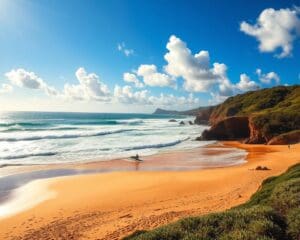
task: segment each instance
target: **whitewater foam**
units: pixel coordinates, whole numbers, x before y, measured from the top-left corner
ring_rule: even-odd
[[[73,134],[53,135],[48,135],[36,136],[16,137],[8,137],[0,138],[0,141],[6,141],[10,142],[19,141],[29,141],[45,139],[66,139],[71,138],[88,137],[101,136],[111,134],[126,132],[134,130],[132,129],[121,129],[119,130],[109,131],[105,131],[90,133],[81,133]]]
[[[100,160],[106,160],[125,157],[129,155],[138,153],[145,156],[165,151],[180,149],[188,149],[207,144],[206,142],[198,142],[192,141],[206,128],[203,126],[191,125],[187,122],[194,119],[190,117],[161,115],[139,114],[106,114],[72,113],[51,113],[25,112],[23,113],[12,113],[0,115],[0,165],[13,164],[32,164],[78,162]],[[184,121],[186,125],[180,125],[178,121]],[[170,119],[176,119],[178,122],[169,122]]]

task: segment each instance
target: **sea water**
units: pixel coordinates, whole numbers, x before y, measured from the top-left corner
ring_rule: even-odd
[[[201,132],[208,126],[195,125],[191,125],[189,121],[193,122],[194,117],[170,115],[138,114],[94,113],[38,112],[4,112],[0,114],[0,166],[14,164],[34,164],[67,163],[90,161],[104,161],[138,154],[142,156],[154,154],[160,152],[185,149],[190,149],[206,145],[212,142],[200,141],[195,141],[196,137],[201,135]],[[170,122],[169,119],[175,119],[177,122]],[[184,121],[184,125],[178,123]]]

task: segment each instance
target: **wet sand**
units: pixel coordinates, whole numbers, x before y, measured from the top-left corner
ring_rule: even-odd
[[[148,229],[168,223],[185,216],[198,215],[224,210],[244,202],[256,191],[265,178],[282,173],[290,166],[300,161],[300,144],[294,145],[290,149],[286,146],[247,145],[234,142],[228,142],[224,145],[248,150],[247,163],[240,165],[220,168],[183,171],[146,171],[112,172],[99,174],[81,175],[39,180],[32,189],[26,189],[30,197],[31,190],[42,195],[51,193],[47,199],[18,214],[0,220],[0,239],[118,239],[138,229]],[[197,151],[193,153],[172,153],[181,158],[191,159],[196,157]],[[168,162],[172,159],[169,154],[159,156],[159,162]],[[252,170],[258,165],[264,165],[272,170],[266,171],[258,171]],[[92,163],[91,168],[96,167],[98,163]]]

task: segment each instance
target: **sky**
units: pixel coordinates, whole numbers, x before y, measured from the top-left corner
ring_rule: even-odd
[[[65,111],[88,112],[151,112],[157,107],[180,110],[209,105],[215,105],[234,95],[253,90],[281,85],[289,85],[300,84],[300,2],[285,0],[251,1],[227,0],[180,1],[116,0],[0,0],[0,105],[2,111]]]

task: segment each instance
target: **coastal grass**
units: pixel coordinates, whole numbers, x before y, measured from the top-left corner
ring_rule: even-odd
[[[213,240],[217,239],[224,240],[228,240],[232,239],[239,240],[300,240],[300,163],[288,169],[288,171],[281,175],[276,177],[270,177],[263,182],[261,187],[251,198],[248,202],[226,211],[219,213],[215,213],[202,216],[185,218],[174,223],[148,231],[141,230],[135,232],[129,236],[125,237],[124,240],[176,240],[180,239],[185,240]]]
[[[296,85],[292,86],[281,86],[244,93],[229,98],[223,103],[217,106],[213,111],[210,118],[220,120],[227,117],[238,116],[248,116],[256,127],[260,129],[261,134],[269,137],[270,138],[281,134],[300,129],[300,85]]]

